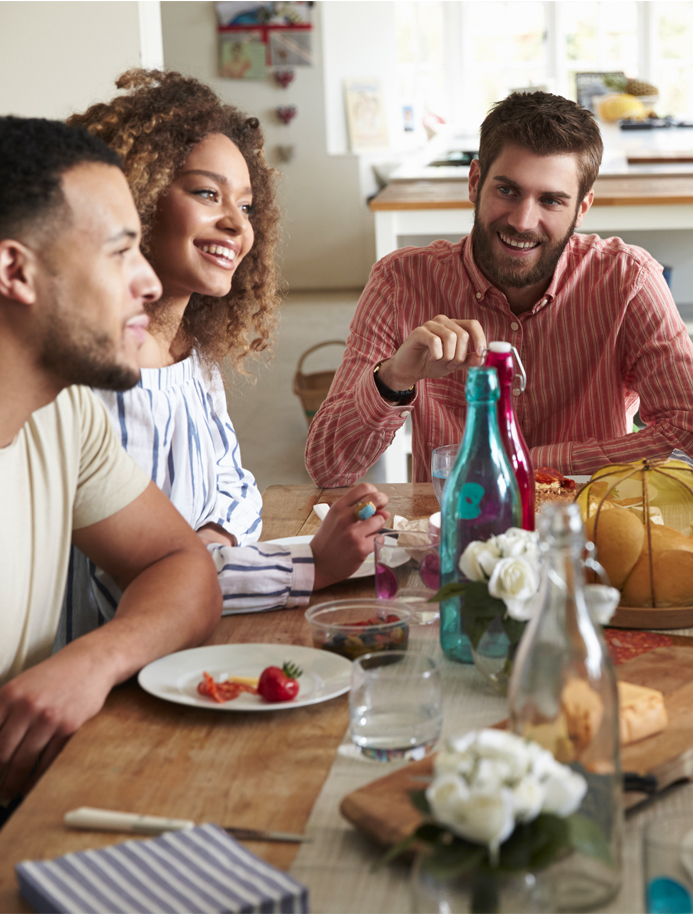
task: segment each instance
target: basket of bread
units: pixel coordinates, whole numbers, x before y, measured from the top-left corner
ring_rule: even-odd
[[[599,561],[607,573],[613,586],[621,590],[622,600],[610,625],[630,628],[669,629],[693,626],[693,467],[685,462],[674,460],[643,460],[627,464],[611,465],[598,470],[577,496],[588,538],[595,544]]]

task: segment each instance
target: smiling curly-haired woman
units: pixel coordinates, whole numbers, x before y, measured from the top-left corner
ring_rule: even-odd
[[[181,320],[176,343],[179,351],[190,352],[194,346],[202,356],[217,363],[229,354],[239,369],[246,354],[266,349],[276,325],[275,312],[279,304],[274,258],[279,214],[275,201],[274,170],[269,167],[263,154],[263,135],[257,119],[221,101],[212,89],[197,80],[172,71],[130,69],[115,82],[124,93],[107,103],[94,104],[85,113],[73,115],[67,123],[87,128],[120,154],[143,226],[143,249],[163,281],[164,265],[157,263],[156,251],[152,249],[152,234],[162,202],[194,147],[206,137],[218,132],[233,141],[246,163],[252,188],[252,211],[249,218],[254,232],[254,244],[234,273],[232,288],[222,297],[192,292]],[[166,288],[161,302],[149,307],[153,333],[162,325],[170,323],[166,313]]]

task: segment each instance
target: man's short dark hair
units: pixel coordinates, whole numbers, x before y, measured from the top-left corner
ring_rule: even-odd
[[[39,225],[66,204],[61,185],[62,174],[80,164],[93,161],[121,168],[120,158],[106,143],[80,128],[69,127],[62,122],[36,118],[24,118],[13,116],[0,117],[0,239],[12,237],[35,225]]]
[[[579,202],[592,187],[597,177],[603,153],[603,143],[598,125],[589,111],[564,97],[538,91],[530,93],[515,92],[494,105],[481,126],[479,155],[480,175],[479,187],[482,186],[491,166],[506,145],[515,145],[541,156],[573,154],[577,156],[579,173]]]

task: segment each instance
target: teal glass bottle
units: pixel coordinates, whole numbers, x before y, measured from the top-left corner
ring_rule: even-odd
[[[441,585],[465,579],[459,568],[459,558],[468,544],[476,540],[487,540],[492,534],[499,534],[511,527],[520,527],[522,519],[521,498],[516,478],[501,437],[497,413],[500,388],[496,370],[492,368],[470,368],[466,383],[467,415],[464,436],[454,465],[443,489],[441,531]],[[443,601],[440,605],[440,639],[443,652],[449,659],[463,663],[472,663],[471,645],[465,630],[464,596]]]

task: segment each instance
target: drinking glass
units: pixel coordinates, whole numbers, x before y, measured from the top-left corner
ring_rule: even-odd
[[[459,448],[459,444],[454,445],[444,445],[437,448],[432,451],[431,460],[431,474],[435,493],[439,504],[442,504],[442,490],[453,464]]]
[[[377,598],[384,600],[396,600],[407,605],[412,614],[412,622],[425,625],[435,622],[439,615],[439,604],[428,602],[440,588],[439,535],[421,531],[395,531],[385,535],[381,534],[374,538],[375,562],[375,585]]]
[[[389,651],[365,655],[354,661],[352,668],[350,700],[350,719],[351,739],[364,755],[372,759],[386,761],[396,758],[421,759],[432,750],[440,736],[442,725],[442,701],[440,675],[435,661],[423,655],[399,651]]]
[[[645,828],[643,848],[646,906],[647,913],[689,913],[693,911],[693,815],[671,815],[667,814],[651,821]]]

